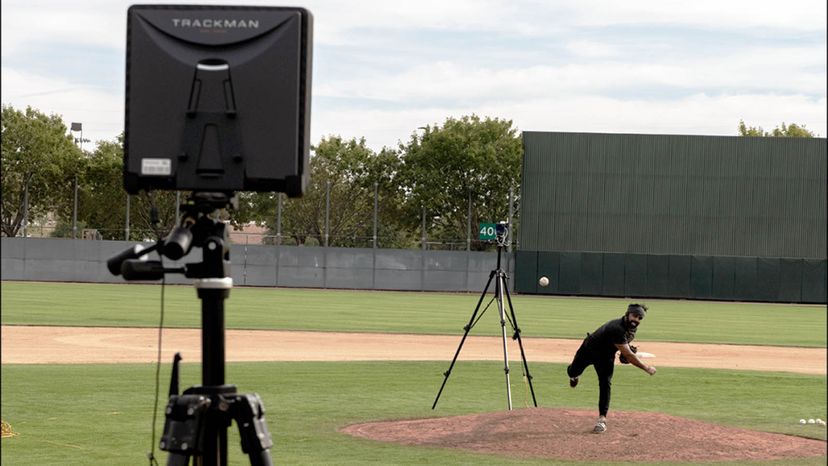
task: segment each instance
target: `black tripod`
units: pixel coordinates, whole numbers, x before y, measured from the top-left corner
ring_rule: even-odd
[[[508,319],[514,333],[512,339],[518,341],[524,370],[530,389],[534,406],[537,408],[537,404],[530,374],[521,338],[521,333],[512,304],[507,284],[508,275],[501,269],[501,252],[504,245],[498,242],[497,268],[491,271],[489,279],[482,293],[475,309],[468,323],[464,328],[465,332],[448,369],[444,374],[444,379],[432,406],[434,410],[446,384],[464,343],[470,331],[482,317],[493,301],[497,301],[502,333],[504,368],[506,383],[508,409],[512,411],[512,405],[509,363],[505,323]],[[479,310],[493,279],[495,279],[495,285],[494,296],[478,317]],[[509,309],[509,314],[505,313],[504,300],[505,295]]]
[[[182,205],[183,212],[180,224],[165,239],[147,249],[131,248],[108,261],[109,271],[116,275],[122,274],[126,280],[160,280],[165,273],[183,273],[186,277],[192,278],[202,305],[202,385],[191,387],[178,395],[179,363],[181,356],[177,353],[174,360],[164,430],[159,447],[169,453],[168,466],[187,466],[193,459],[193,466],[225,466],[227,462],[227,430],[234,419],[240,431],[242,451],[249,456],[251,464],[257,466],[272,466],[269,450],[273,443],[264,417],[265,408],[258,394],[238,394],[234,385],[225,384],[225,350],[224,303],[232,287],[227,232],[223,223],[208,216],[212,213],[231,204],[230,195],[223,193],[194,193],[189,202]],[[161,261],[145,261],[138,258],[158,248],[161,254],[174,260],[184,257],[194,247],[203,248],[203,262],[187,264],[181,268],[164,268]]]

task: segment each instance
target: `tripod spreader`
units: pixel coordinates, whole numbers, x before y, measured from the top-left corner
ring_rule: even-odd
[[[252,466],[271,466],[272,462],[268,451],[273,445],[264,415],[265,411],[261,398],[256,394],[237,394],[235,385],[224,385],[212,387],[196,386],[190,388],[180,395],[171,395],[166,410],[166,422],[160,445],[162,450],[169,452],[168,465],[186,466],[192,457],[202,457],[209,452],[226,457],[226,451],[212,449],[210,443],[218,428],[226,431],[232,421],[236,421],[240,434],[242,451],[249,456]],[[225,460],[217,459],[217,463],[224,464]]]

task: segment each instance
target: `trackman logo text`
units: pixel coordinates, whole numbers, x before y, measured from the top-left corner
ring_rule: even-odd
[[[250,19],[214,19],[206,18],[202,19],[178,18],[172,18],[173,27],[190,28],[228,29],[255,29],[259,28],[259,21]]]

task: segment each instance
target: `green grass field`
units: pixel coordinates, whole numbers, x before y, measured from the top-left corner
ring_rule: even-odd
[[[532,461],[435,449],[407,447],[355,439],[337,432],[341,426],[364,421],[453,415],[504,410],[505,404],[502,366],[495,362],[458,362],[435,411],[430,410],[448,361],[425,362],[235,363],[227,365],[227,381],[237,385],[241,393],[256,392],[262,396],[275,446],[272,450],[275,464],[401,464],[552,464],[548,461]],[[2,465],[95,465],[144,464],[149,450],[155,368],[144,364],[113,365],[2,365],[2,416],[20,435],[2,441]],[[751,429],[826,439],[825,428],[798,425],[799,418],[826,418],[826,377],[783,373],[670,368],[663,367],[652,379],[635,370],[618,370],[613,381],[613,410],[654,411]],[[235,288],[227,305],[227,325],[231,328],[251,328],[461,334],[480,294],[400,293],[250,288]],[[707,342],[826,347],[826,306],[807,306],[647,300],[651,310],[639,333],[639,340]],[[130,326],[157,326],[160,292],[159,286],[28,283],[2,282],[2,324]],[[513,303],[525,336],[579,338],[605,320],[622,314],[627,300],[514,296]],[[539,406],[595,409],[597,394],[594,372],[586,371],[582,385],[587,389],[569,390],[562,365],[530,362]],[[167,287],[167,321],[171,326],[198,327],[200,323],[199,303],[191,286]],[[514,407],[528,406],[531,401],[519,377],[513,377]],[[182,368],[182,388],[199,383],[200,366],[186,363]],[[162,369],[158,429],[162,428],[169,372],[168,361]],[[249,464],[240,451],[234,425],[230,437],[230,464]],[[495,317],[488,314],[474,330],[474,334],[499,334]],[[825,457],[810,461],[749,463],[754,464],[825,464]],[[162,464],[167,456],[155,449]]]
[[[226,305],[226,324],[228,328],[439,334],[462,334],[481,294],[460,293],[385,292],[267,288],[234,288]],[[650,306],[650,311],[639,332],[641,341],[661,341],[815,347],[826,347],[826,306],[752,303],[733,303],[654,299],[642,301]],[[160,304],[160,286],[150,285],[2,282],[2,323],[20,325],[115,326],[158,326]],[[525,337],[550,337],[579,339],[605,321],[622,315],[629,301],[624,299],[581,298],[516,295],[512,300],[519,324]],[[165,325],[172,327],[200,327],[200,303],[192,286],[167,286]],[[495,315],[498,311],[489,294],[483,301],[481,310],[491,303],[486,315],[474,329],[475,335],[497,335],[501,331]]]
[[[495,362],[461,362],[455,369],[435,411],[430,410],[446,365],[440,362],[276,363],[235,363],[229,366],[227,377],[243,392],[257,392],[263,397],[274,444],[273,454],[276,464],[544,464],[548,463],[433,449],[398,446],[355,439],[336,432],[343,425],[374,420],[454,415],[506,409],[501,366]],[[149,449],[154,369],[147,365],[15,365],[2,367],[3,415],[21,435],[2,441],[2,463],[20,465],[87,465],[140,464]],[[797,425],[799,417],[825,416],[825,377],[771,373],[684,369],[669,369],[647,379],[637,370],[618,370],[614,380],[613,409],[655,411],[747,428],[825,438],[825,428]],[[534,382],[540,406],[594,408],[596,389],[570,390],[561,364],[532,364]],[[532,404],[521,382],[515,380],[513,398],[516,409]],[[182,366],[183,387],[198,383],[198,365]],[[245,464],[233,426],[230,444],[233,464]],[[586,372],[583,387],[594,387],[596,383],[593,372]],[[165,390],[168,370],[164,371],[162,394]],[[817,462],[795,464],[825,464]]]

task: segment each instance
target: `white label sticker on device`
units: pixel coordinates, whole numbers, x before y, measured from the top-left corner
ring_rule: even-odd
[[[171,175],[171,159],[151,158],[142,158],[141,173],[142,175],[157,176],[167,176]]]

